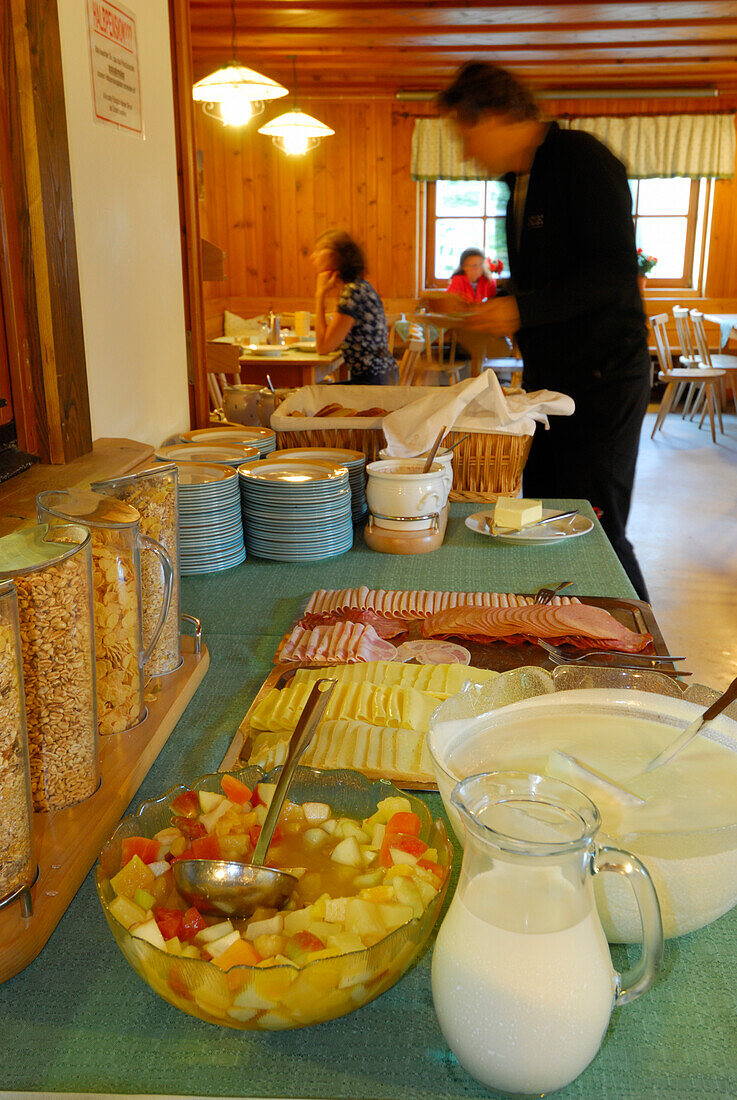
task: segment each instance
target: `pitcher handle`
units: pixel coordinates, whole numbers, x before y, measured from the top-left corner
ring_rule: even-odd
[[[158,557],[162,570],[164,582],[164,590],[160,614],[149,645],[144,651],[142,657],[142,663],[145,667],[157,642],[170,608],[173,584],[173,564],[171,558],[160,543],[146,535],[139,534],[139,545],[142,550],[148,550],[154,553]]]
[[[638,908],[643,931],[642,952],[639,960],[633,967],[621,974],[616,973],[617,985],[615,996],[615,1005],[624,1005],[637,998],[649,989],[654,982],[661,964],[663,952],[663,932],[660,908],[657,894],[647,869],[635,856],[628,852],[609,847],[600,847],[593,858],[592,863],[594,874],[609,871],[627,876],[632,886]]]

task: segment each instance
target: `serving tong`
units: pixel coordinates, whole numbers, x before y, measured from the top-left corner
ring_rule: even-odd
[[[583,652],[570,646],[559,646],[553,645],[538,637],[534,642],[548,653],[554,664],[559,665],[579,664],[584,662],[594,667],[611,668],[620,668],[643,671],[648,669],[665,673],[670,675],[687,676],[692,674],[678,669],[669,669],[661,666],[687,659],[683,656],[678,656],[655,654],[635,654],[625,651],[592,649]]]

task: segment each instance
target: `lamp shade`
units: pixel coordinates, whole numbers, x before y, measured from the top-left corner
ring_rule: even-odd
[[[261,127],[258,132],[271,137],[277,145],[290,155],[300,155],[316,145],[324,137],[334,134],[334,130],[299,109],[295,108]]]
[[[193,97],[195,101],[217,103],[231,96],[235,87],[243,98],[253,101],[264,101],[279,98],[288,94],[288,90],[281,85],[257,72],[234,62],[221,68],[196,83],[193,88]]]

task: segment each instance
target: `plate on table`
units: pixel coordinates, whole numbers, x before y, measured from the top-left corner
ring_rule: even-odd
[[[505,529],[502,533],[494,534],[486,527],[486,517],[493,518],[493,507],[466,517],[465,524],[471,530],[495,539],[500,542],[521,543],[533,543],[537,545],[550,545],[556,542],[586,534],[592,530],[594,525],[592,520],[579,514],[568,519],[522,530]],[[542,519],[554,515],[562,509],[542,508]]]
[[[290,350],[297,351],[304,353],[317,353],[316,341],[301,341],[292,345]]]
[[[285,349],[284,347],[275,345],[274,346],[264,345],[246,345],[242,347],[243,354],[258,357],[280,357]]]
[[[331,463],[314,460],[295,461],[272,459],[261,461],[252,468],[248,466],[239,471],[241,477],[248,483],[274,483],[297,486],[308,483],[332,485],[337,481],[348,481],[346,468]]]

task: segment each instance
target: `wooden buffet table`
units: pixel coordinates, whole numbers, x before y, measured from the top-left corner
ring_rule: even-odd
[[[267,1033],[234,1031],[201,1022],[167,1005],[136,976],[113,941],[97,898],[92,875],[88,875],[44,951],[22,973],[0,986],[0,1019],[5,1053],[1,1087],[11,1091],[260,1097],[381,1098],[385,1100],[457,1100],[486,1097],[490,1094],[465,1073],[448,1050],[434,1016],[430,986],[431,948],[400,982],[375,1001],[348,1016],[310,1029]],[[632,598],[634,593],[597,522],[591,534],[546,547],[502,545],[466,529],[462,519],[480,506],[454,504],[444,545],[432,554],[405,557],[372,553],[358,537],[354,550],[323,563],[279,564],[252,559],[222,574],[183,579],[183,610],[201,618],[212,661],[205,679],[135,796],[134,805],[218,767],[242,719],[271,667],[275,647],[310,592],[319,587],[436,588],[467,590],[529,591],[556,580],[575,578],[577,594]],[[587,1072],[557,1096],[571,1098],[674,1100],[737,1095],[737,984],[733,976],[737,942],[737,910],[706,928],[667,944],[663,972],[656,986],[638,1001],[615,1012],[602,1050]],[[614,964],[621,969],[633,963],[637,949],[614,948]],[[442,813],[438,794],[423,794],[434,813]],[[562,510],[571,502],[545,502]]]
[[[240,357],[241,378],[244,383],[260,383],[266,386],[268,374],[275,388],[286,387],[298,387],[317,384],[330,374],[336,375],[336,380],[345,380],[347,375],[341,351],[337,351],[322,355],[285,347],[279,357],[245,354]]]

